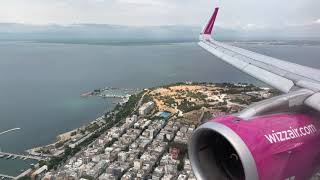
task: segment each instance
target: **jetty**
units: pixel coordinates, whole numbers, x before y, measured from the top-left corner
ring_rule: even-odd
[[[12,131],[16,131],[22,129],[20,128],[12,128],[14,129],[5,130],[7,131],[0,132],[0,136],[1,135],[8,133]]]
[[[40,161],[40,160],[44,160],[46,158],[38,156],[24,155],[11,153],[5,152],[1,152],[0,150],[0,157],[4,157],[8,159],[13,158],[19,158],[24,160],[29,159]]]
[[[11,179],[15,179],[16,177],[8,175],[2,174],[0,174],[0,177],[2,177],[2,179],[6,179],[4,178]]]

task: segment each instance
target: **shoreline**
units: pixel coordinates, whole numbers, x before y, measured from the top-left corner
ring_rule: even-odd
[[[79,127],[56,135],[54,142],[47,144],[39,146],[33,147],[23,151],[31,155],[40,156],[46,156],[48,157],[57,156],[61,155],[64,151],[64,149],[57,150],[55,153],[45,153],[42,151],[47,151],[52,148],[58,146],[63,146],[71,140],[76,136],[77,136],[78,140],[80,140],[84,137],[90,133],[88,133],[80,135],[80,131],[84,131],[91,126],[97,124],[101,127],[105,124],[106,124],[105,119],[105,115],[102,115],[93,120],[86,124],[82,125]],[[124,88],[104,87],[106,88],[96,89],[91,91],[87,91],[79,95],[83,98],[94,96],[101,98],[119,98],[122,100],[116,104],[122,105],[127,102],[132,94],[135,94],[142,90],[137,88],[133,89]],[[114,108],[107,113],[106,114],[110,113],[114,111]],[[119,93],[115,91],[119,91],[121,93]],[[125,95],[121,95],[122,92]]]
[[[55,142],[47,145],[36,147],[26,150],[29,154],[45,156],[49,158],[39,163],[41,167],[47,167],[48,170],[62,166],[72,157],[76,156],[102,136],[112,128],[119,128],[118,123],[123,124],[128,118],[134,114],[139,114],[138,118],[149,118],[154,121],[160,115],[159,112],[168,112],[175,115],[176,121],[185,124],[191,124],[195,125],[202,122],[206,115],[205,111],[215,116],[221,112],[235,112],[245,108],[239,104],[249,104],[260,98],[264,99],[273,94],[269,88],[260,87],[245,83],[213,83],[179,82],[177,83],[154,87],[135,93],[127,97],[127,101],[120,103],[107,113],[99,117],[87,124],[72,130],[58,134]],[[152,112],[152,116],[143,116],[138,108],[150,101],[154,102],[155,109]],[[101,90],[96,90],[95,96],[99,96]],[[247,96],[244,100],[238,98],[241,96]],[[200,112],[200,118],[196,118],[198,112]],[[109,142],[113,144],[113,139]],[[191,119],[185,120],[182,119]]]
[[[52,143],[41,146],[31,148],[24,151],[30,155],[50,157],[58,156],[64,153],[64,148],[56,151],[56,153],[48,153],[48,154],[41,152],[37,152],[45,149],[49,149],[53,148],[58,145],[63,147],[67,143],[78,135],[78,140],[79,140],[91,133],[82,134],[82,136],[79,136],[79,131],[85,130],[87,128],[97,123],[100,123],[100,128],[107,123],[105,120],[107,116],[103,115],[91,121],[87,124],[83,125],[79,127],[56,135],[56,140]],[[242,85],[250,85],[246,83],[223,83],[201,82],[191,82],[187,81],[185,82],[180,82],[152,87],[150,89],[151,90],[162,88],[165,88],[177,85],[178,86],[202,85],[208,86],[213,85],[222,86],[220,85],[228,84],[237,86]],[[80,93],[80,97],[85,97],[94,96],[102,98],[110,97],[114,96],[106,96],[102,93],[109,90],[122,90],[131,91],[135,90],[134,94],[138,94],[139,90],[141,92],[149,89],[130,89],[121,88],[105,87],[106,88],[96,89],[92,91],[87,91],[81,94]],[[117,104],[121,106],[128,101],[131,95],[127,94],[124,96],[117,96],[123,100]],[[265,90],[269,89],[271,88],[255,86]],[[108,113],[113,113],[116,107],[115,107]],[[58,143],[64,144],[62,145]]]
[[[73,133],[77,133],[80,131],[78,130],[84,129],[91,125],[99,122],[104,124],[104,122],[100,122],[105,118],[105,115],[103,115],[88,123],[88,124],[80,126],[80,127],[67,131],[56,135],[56,139],[55,142],[41,146],[34,147],[26,150],[24,151],[30,155],[39,156],[44,156],[48,157],[57,156],[63,153],[63,151],[57,151],[56,153],[49,155],[51,154],[45,154],[37,152],[40,151],[44,148],[50,148],[56,146],[58,143],[63,142],[64,144],[75,136],[76,135],[72,135]],[[83,137],[86,137],[84,136],[89,134],[84,134]]]
[[[63,156],[56,158],[54,157],[47,163],[49,171],[42,176],[47,178],[72,176],[76,179],[86,177],[95,179],[113,176],[112,172],[116,167],[121,167],[121,173],[115,177],[120,179],[122,176],[129,177],[147,177],[152,176],[156,167],[163,168],[159,162],[167,159],[166,153],[171,153],[169,148],[178,148],[182,153],[180,157],[179,163],[170,160],[170,166],[176,166],[177,168],[174,174],[182,174],[187,171],[187,175],[193,176],[189,166],[184,166],[184,164],[189,164],[189,160],[184,158],[189,138],[196,127],[207,120],[225,113],[236,113],[240,111],[248,105],[254,102],[265,99],[273,95],[268,88],[261,88],[250,84],[232,83],[197,83],[188,82],[184,83],[178,83],[150,88],[130,97],[129,101],[122,106],[116,106],[114,116],[110,116],[114,121],[110,123],[104,128],[100,129],[91,139],[86,142],[70,148],[67,148]],[[148,164],[147,168],[135,166],[137,161]],[[81,170],[77,169],[80,165],[85,168]],[[150,161],[151,156],[156,160]]]

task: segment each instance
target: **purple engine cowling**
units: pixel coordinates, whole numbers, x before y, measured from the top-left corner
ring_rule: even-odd
[[[203,124],[194,132],[189,145],[189,156],[194,173],[198,179],[216,179],[220,180],[229,179],[252,180],[260,179],[261,180],[307,180],[316,170],[320,164],[320,121],[314,115],[297,113],[288,113],[284,114],[278,114],[261,116],[246,120],[233,116],[220,117]]]

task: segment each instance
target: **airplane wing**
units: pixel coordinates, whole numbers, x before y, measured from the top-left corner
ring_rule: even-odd
[[[219,8],[216,8],[208,23],[200,35],[200,40],[199,45],[206,50],[225,62],[256,78],[285,93],[288,93],[300,89],[307,89],[311,91],[310,96],[304,99],[304,104],[317,110],[320,111],[320,70],[314,68],[308,67],[278,59],[267,56],[233,46],[214,40],[211,35],[218,12]]]

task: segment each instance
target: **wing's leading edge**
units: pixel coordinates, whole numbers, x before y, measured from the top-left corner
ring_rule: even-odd
[[[219,8],[215,8],[215,10],[209,21],[200,35],[200,40],[199,45],[206,50],[219,58],[225,62],[256,78],[285,93],[287,93],[302,88],[312,90],[315,94],[305,100],[305,104],[320,111],[320,94],[317,95],[320,90],[320,70],[314,68],[308,67],[278,59],[263,55],[214,40],[211,36]]]

